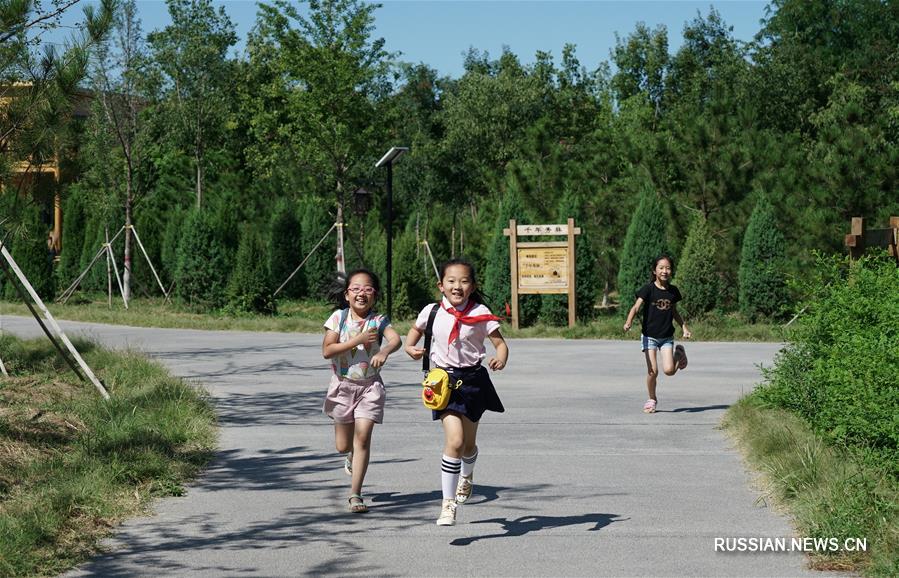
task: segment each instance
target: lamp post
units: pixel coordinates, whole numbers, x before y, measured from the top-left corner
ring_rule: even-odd
[[[392,239],[393,217],[392,186],[392,172],[393,164],[402,155],[409,150],[409,147],[391,147],[379,161],[375,165],[376,168],[387,166],[387,239],[386,272],[387,310],[388,318],[392,313]]]

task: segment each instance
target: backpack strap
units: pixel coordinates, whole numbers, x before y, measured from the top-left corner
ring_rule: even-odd
[[[433,332],[434,321],[437,313],[440,307],[440,303],[434,303],[429,314],[424,335],[424,354],[422,358],[422,368],[424,373],[427,374],[429,370],[429,355]]]
[[[384,334],[385,329],[390,322],[388,317],[384,316],[381,321],[378,325],[377,330],[378,328],[378,340],[379,348],[383,340]]]
[[[349,314],[349,308],[345,308],[341,310],[340,321],[338,325],[338,331],[337,329],[338,337],[342,332]]]

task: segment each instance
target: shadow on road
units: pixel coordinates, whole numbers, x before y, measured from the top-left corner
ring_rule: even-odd
[[[575,516],[524,516],[511,520],[503,518],[496,518],[474,521],[470,524],[500,524],[504,530],[500,533],[466,537],[456,539],[449,543],[456,546],[467,546],[476,541],[495,538],[517,537],[533,532],[547,529],[586,524],[593,524],[587,531],[596,531],[615,522],[624,520],[616,514],[593,513]]]
[[[698,406],[677,408],[670,410],[664,410],[660,409],[656,410],[656,413],[695,413],[718,410],[726,410],[731,406],[726,404],[722,404],[720,405]]]

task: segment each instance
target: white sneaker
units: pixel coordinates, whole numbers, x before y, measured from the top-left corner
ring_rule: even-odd
[[[470,476],[460,476],[457,487],[455,500],[459,504],[463,504],[471,497],[473,485],[473,474]]]
[[[344,466],[344,470],[347,475],[352,475],[352,462],[353,454],[351,450],[345,457]]]
[[[453,499],[444,499],[442,503],[442,507],[440,515],[436,522],[437,526],[450,526],[455,525],[456,521],[457,502]]]

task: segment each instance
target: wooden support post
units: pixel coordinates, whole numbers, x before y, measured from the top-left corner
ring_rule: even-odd
[[[845,244],[849,249],[850,258],[857,259],[863,255],[865,248],[865,241],[864,237],[865,229],[864,219],[861,217],[852,217],[851,224],[850,234],[845,236]]]
[[[568,230],[567,240],[568,246],[568,261],[569,265],[568,278],[569,282],[568,289],[568,322],[569,328],[574,328],[576,319],[576,294],[575,237],[575,231],[574,218],[567,218]]]
[[[517,227],[515,218],[509,221],[509,229],[506,229],[502,232],[510,237],[510,261],[511,283],[511,302],[512,321],[513,329],[517,330],[519,327],[518,287],[517,239]]]

